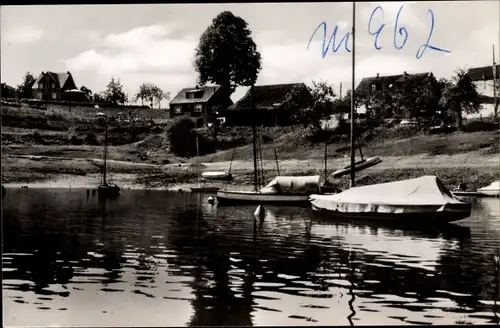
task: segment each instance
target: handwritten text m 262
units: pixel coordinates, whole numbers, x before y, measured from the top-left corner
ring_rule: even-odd
[[[321,52],[322,57],[325,58],[329,50],[330,50],[334,53],[338,52],[343,44],[346,51],[351,52],[348,45],[350,34],[348,31],[337,44],[338,32],[339,26],[335,25],[332,33],[327,43],[327,22],[321,22],[316,28],[312,34],[307,47],[308,51],[314,37],[321,27],[323,31],[323,40]],[[403,4],[399,9],[396,16],[393,33],[393,45],[396,50],[402,50],[405,46],[409,36],[408,30],[400,24],[400,16],[404,6]],[[378,52],[383,48],[379,43],[379,38],[387,24],[383,23],[376,27],[372,22],[375,16],[379,11],[382,16],[382,20],[384,17],[384,11],[381,6],[377,6],[371,13],[368,23],[368,33],[374,37],[374,47]],[[430,24],[427,39],[418,49],[416,53],[416,58],[420,60],[427,49],[428,49],[440,52],[450,53],[451,51],[432,45],[431,40],[434,29],[435,20],[433,11],[428,8],[428,15],[430,18]]]

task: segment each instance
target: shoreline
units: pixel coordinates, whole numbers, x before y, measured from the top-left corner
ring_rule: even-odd
[[[382,157],[383,163],[357,173],[357,186],[412,178],[424,175],[437,175],[449,189],[464,181],[471,190],[485,186],[498,179],[500,174],[500,158],[495,155],[487,155],[472,152],[456,155],[422,155],[406,157]],[[31,188],[80,188],[91,189],[96,187],[100,180],[100,172],[101,161],[97,159],[83,158],[24,156],[15,156],[4,155],[2,166],[2,184],[7,188],[20,188],[24,186]],[[119,161],[110,161],[108,168],[111,180],[124,189],[163,190],[178,191],[176,190],[190,191],[189,187],[198,185],[198,174],[203,171],[223,171],[229,168],[229,162],[183,163],[160,165]],[[234,179],[231,183],[216,181],[203,181],[202,183],[221,188],[225,187],[229,190],[238,190],[253,189],[253,161],[238,160],[232,162],[231,169]],[[324,161],[319,159],[308,160],[283,160],[279,162],[280,175],[320,175],[324,181]],[[264,176],[269,181],[277,175],[276,161],[264,161]],[[348,159],[342,158],[333,158],[328,160],[329,173],[347,165]],[[347,188],[349,184],[348,177],[331,181],[342,189]]]

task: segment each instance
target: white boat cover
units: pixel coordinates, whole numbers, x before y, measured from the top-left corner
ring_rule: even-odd
[[[444,211],[445,205],[465,204],[454,196],[451,193],[440,181],[436,176],[422,176],[422,177],[393,182],[365,186],[355,187],[334,195],[312,195],[308,198],[312,205],[320,209],[331,211],[338,211],[344,213],[392,213],[397,214],[417,212],[426,209],[428,212],[429,206],[438,208],[432,210],[437,212]]]
[[[271,182],[260,190],[260,194],[285,194],[302,195],[306,195],[319,192],[319,187],[320,175],[314,176],[278,176],[274,178]]]
[[[478,189],[478,191],[499,191],[500,189],[500,180],[496,180],[498,181],[495,181],[489,185],[485,187]]]

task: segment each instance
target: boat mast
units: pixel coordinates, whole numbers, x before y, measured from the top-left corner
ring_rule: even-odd
[[[104,157],[103,176],[103,185],[105,185],[107,184],[106,180],[107,166],[107,155],[108,137],[108,125],[107,116],[105,119],[105,131],[104,150]]]
[[[328,142],[326,141],[325,140],[324,157],[324,180],[325,178],[324,184],[326,184],[327,180],[327,150]]]
[[[495,59],[495,45],[493,45],[493,67],[492,65],[493,73],[493,89],[494,107],[494,111],[495,119],[497,118],[498,114],[498,109],[497,90],[497,81],[496,77],[497,73],[497,69]]]
[[[253,150],[254,172],[254,183],[255,191],[258,192],[258,172],[257,159],[256,138],[256,119],[257,115],[255,114],[254,93],[254,86],[253,83],[250,90],[251,100],[252,112],[254,113],[253,116],[252,132],[253,136]]]
[[[199,142],[198,135],[196,132],[196,152],[198,158],[199,156]],[[200,187],[200,170],[198,167],[198,187]],[[197,120],[195,126],[197,127]]]
[[[355,153],[354,134],[354,130],[355,124],[354,126],[355,100],[355,2],[353,2],[353,8],[352,17],[353,21],[352,30],[352,75],[351,98],[351,103],[350,118],[351,116],[350,125],[350,148],[351,162],[350,183],[350,187],[355,187]]]

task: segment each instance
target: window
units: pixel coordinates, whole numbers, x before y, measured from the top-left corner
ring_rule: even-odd
[[[53,84],[51,86],[53,90],[55,87],[55,83],[51,83]]]
[[[374,92],[376,91],[376,86],[377,85],[373,84],[371,86],[371,91]]]
[[[195,104],[194,111],[197,112],[202,112],[203,109],[202,104]]]
[[[175,107],[174,105],[174,113],[178,114],[182,113],[182,109],[180,105],[176,105]]]
[[[53,100],[57,99],[57,96],[55,92],[52,93],[52,98]]]
[[[39,83],[39,89],[43,89],[43,83]]]

